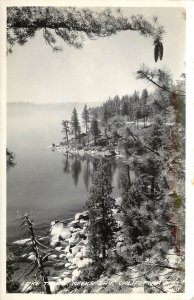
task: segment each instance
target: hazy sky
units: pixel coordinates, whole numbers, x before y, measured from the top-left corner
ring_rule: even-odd
[[[149,85],[144,81],[135,79],[135,73],[143,62],[151,68],[155,67],[159,68],[166,67],[173,73],[174,79],[178,79],[181,74],[184,70],[185,52],[185,21],[183,17],[183,8],[122,8],[124,15],[141,14],[151,18],[152,15],[157,15],[161,24],[165,27],[166,33],[163,40],[164,48],[164,60],[154,63],[154,48],[152,39],[143,37],[136,32],[122,32],[114,36],[99,39],[95,41],[86,40],[83,48],[78,50],[67,45],[61,40],[60,43],[64,50],[58,53],[53,53],[52,49],[46,44],[40,32],[24,46],[15,46],[13,54],[8,56],[7,83],[8,90],[7,93],[9,102],[23,101],[36,103],[59,102],[78,102],[103,101],[118,94],[118,95],[131,94],[135,89],[140,91]]]

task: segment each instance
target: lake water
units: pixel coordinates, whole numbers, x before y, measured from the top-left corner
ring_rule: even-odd
[[[19,105],[8,105],[8,111],[7,142],[9,150],[16,154],[16,166],[8,171],[7,180],[7,236],[10,241],[20,236],[20,231],[15,221],[18,212],[24,212],[33,213],[33,219],[36,224],[47,224],[54,220],[64,220],[73,216],[78,211],[82,210],[87,198],[88,192],[91,182],[91,175],[95,170],[98,159],[94,158],[65,155],[63,153],[49,150],[48,146],[55,142],[62,142],[61,123],[62,119],[70,119],[72,109],[73,105],[55,106],[51,107],[46,105],[41,106],[17,104]],[[120,195],[119,183],[120,173],[122,166],[122,162],[111,161],[111,178],[113,187],[113,196],[115,197]],[[79,114],[83,108],[80,104],[76,106]]]

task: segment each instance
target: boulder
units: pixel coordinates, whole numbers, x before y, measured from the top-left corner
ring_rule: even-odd
[[[56,247],[55,250],[57,251],[61,251],[62,247],[60,246],[61,247]]]
[[[76,265],[72,265],[67,268],[70,270],[72,270],[77,268]]]
[[[68,260],[73,258],[73,256],[69,251],[66,256],[66,257]]]
[[[31,239],[29,238],[25,239],[19,240],[13,242],[13,244],[22,245],[24,245],[26,242],[26,246],[27,245],[31,244]]]
[[[66,254],[60,254],[59,257],[59,259],[65,259],[66,258]]]
[[[76,220],[73,221],[68,224],[69,227],[77,228],[80,228],[80,221]]]
[[[20,287],[19,289],[21,292],[22,293],[30,293],[28,292],[32,291],[33,288],[31,282],[23,282]]]
[[[77,266],[80,261],[80,259],[78,258],[72,258],[70,261],[72,265],[76,265]]]
[[[62,222],[56,222],[52,225],[51,229],[51,233],[50,231],[51,235],[52,236],[59,236],[61,231],[62,231],[63,227],[64,226]]]
[[[77,264],[78,269],[83,268],[87,266],[92,263],[92,259],[87,258],[83,258],[85,259],[79,261]]]
[[[53,265],[54,269],[60,269],[64,268],[65,264],[66,263],[61,262],[57,262],[59,263],[56,263]]]
[[[81,239],[79,243],[78,244],[79,246],[84,247],[86,246],[86,241],[85,243],[86,240]]]
[[[64,279],[59,281],[61,287],[62,285],[63,287],[68,286],[71,282],[72,281],[71,278],[67,277],[65,278]]]
[[[25,258],[29,255],[26,253],[21,256],[24,258]]]
[[[83,227],[83,229],[79,231],[79,234],[82,235],[86,235],[87,234],[86,231],[86,227]]]
[[[77,235],[72,235],[72,237],[68,239],[70,245],[74,245],[78,244],[81,239],[79,236],[80,235],[75,234]]]
[[[75,256],[79,251],[81,247],[82,246],[74,246],[72,249],[72,255]]]
[[[53,238],[57,240],[62,239],[62,240],[70,238],[71,234],[71,232],[69,228],[64,226],[65,225],[61,222],[56,222],[53,224],[52,222],[51,233],[50,231],[52,238],[53,241]]]
[[[82,259],[84,256],[82,252],[78,252],[75,256],[75,258],[77,258]]]
[[[66,240],[71,237],[71,233],[70,228],[66,227],[67,228],[63,228],[60,233],[60,238],[64,240]]]
[[[57,281],[59,279],[58,276],[54,276],[54,273],[51,278],[51,281]]]
[[[65,271],[59,276],[64,277],[69,277],[71,275],[71,271],[65,270],[67,271]]]
[[[58,255],[52,254],[48,256],[48,259],[51,260],[56,260],[57,256]]]
[[[65,267],[68,268],[71,264],[72,263],[65,263]]]
[[[80,231],[82,229],[80,228],[75,228],[71,226],[70,229],[71,233],[72,232]]]
[[[28,260],[34,261],[36,257],[34,254],[32,254],[28,256]]]
[[[68,241],[65,240],[61,240],[61,237],[60,239],[60,246],[65,247],[68,245]],[[63,251],[62,249],[61,251]]]
[[[72,276],[72,281],[76,280],[80,275],[81,273],[81,271],[77,269],[75,269],[74,271],[73,269]]]
[[[59,240],[58,236],[53,236],[51,239],[50,245],[53,246],[53,247],[58,245],[59,244]]]
[[[75,216],[75,220],[81,220],[81,219],[85,220],[89,220],[88,212],[86,210],[85,212],[79,213],[78,212]]]
[[[69,245],[64,249],[64,253],[65,251],[66,253],[70,252],[70,245]]]
[[[60,287],[59,285],[54,282],[49,282],[50,288],[52,294],[55,294],[59,291]],[[56,281],[53,279],[52,277],[52,281]]]
[[[84,224],[81,226],[85,226],[83,225],[88,224],[88,221],[81,219],[80,222],[80,224]]]

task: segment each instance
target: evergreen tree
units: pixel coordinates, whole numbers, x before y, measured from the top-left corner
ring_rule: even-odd
[[[98,261],[100,257],[105,258],[107,254],[108,249],[114,246],[114,231],[116,227],[116,222],[113,216],[112,209],[114,208],[114,204],[115,200],[109,196],[112,191],[112,187],[109,178],[107,174],[107,163],[103,160],[101,160],[98,165],[97,171],[95,173],[93,177],[92,183],[92,187],[90,189],[88,200],[86,204],[89,212],[89,225],[88,229],[89,233],[89,243],[90,255],[94,261]]]
[[[129,112],[128,107],[128,103],[127,102],[123,102],[122,109],[122,116],[128,115]]]
[[[163,147],[167,146],[166,143],[167,139],[166,141],[167,136],[165,135],[166,131],[166,130],[163,118],[160,115],[156,115],[153,119],[154,123],[150,135],[148,142],[150,146],[153,150],[157,151]]]
[[[76,137],[80,134],[81,130],[78,118],[77,112],[75,108],[74,108],[72,112],[71,122],[70,122],[72,130],[72,131],[75,137]]]
[[[62,132],[65,133],[65,138],[68,144],[69,141],[68,138],[69,131],[70,133],[69,126],[69,121],[68,120],[64,120],[62,121],[62,125],[63,127]]]
[[[94,142],[96,146],[96,139],[98,138],[99,134],[100,130],[99,132],[98,120],[94,117],[91,122],[91,124],[90,131],[93,137],[94,137]]]
[[[6,166],[7,170],[8,170],[16,165],[15,158],[15,154],[7,149],[6,150]]]
[[[136,90],[133,94],[132,99],[133,99],[134,111],[133,117],[135,121],[136,125],[136,129],[138,129],[138,121],[140,117],[139,110],[140,112],[139,101],[139,94]]]
[[[84,123],[86,132],[87,134],[89,122],[89,111],[86,104],[85,104],[82,114],[83,123]]]
[[[144,89],[142,92],[141,100],[142,106],[142,113],[141,113],[143,117],[144,123],[144,127],[146,126],[148,115],[147,103],[148,97],[148,93],[147,89]]]
[[[105,103],[103,107],[103,117],[102,118],[105,124],[107,124],[108,118],[109,118],[108,111],[107,103]]]
[[[169,225],[171,216],[170,211],[170,206],[168,201],[168,197],[165,196],[164,187],[160,178],[160,174],[161,170],[160,163],[156,161],[153,157],[149,157],[144,166],[141,166],[141,172],[138,177],[138,178],[134,183],[126,184],[129,179],[125,179],[123,186],[122,203],[122,208],[124,216],[125,232],[128,242],[131,246],[128,251],[129,253],[129,257],[134,263],[143,262],[147,259],[157,256],[157,260],[151,263],[157,263],[163,259],[165,255],[172,246],[172,238]]]

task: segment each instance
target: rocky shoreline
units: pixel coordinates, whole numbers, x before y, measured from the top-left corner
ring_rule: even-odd
[[[89,148],[85,149],[80,149],[70,146],[63,146],[59,144],[54,144],[56,145],[47,147],[53,151],[59,151],[68,154],[68,153],[71,154],[83,156],[86,155],[94,156],[109,157],[121,158],[124,159],[125,157],[125,155],[119,152],[121,151],[118,150],[114,150],[110,151],[105,148],[100,147],[101,149],[99,150],[97,149],[98,147],[95,149],[94,150]]]
[[[67,293],[76,288],[76,281],[79,277],[83,269],[91,264],[92,260],[88,254],[88,238],[87,227],[89,219],[87,210],[79,213],[75,214],[74,219],[68,223],[61,221],[55,221],[51,222],[48,243],[45,243],[47,249],[51,249],[44,264],[45,269],[51,289],[51,293]],[[122,247],[124,240],[122,233],[122,223],[120,213],[121,215],[120,209],[121,199],[120,197],[115,200],[116,208],[112,211],[117,222],[118,228],[116,235],[116,239],[118,251]],[[40,282],[36,282],[36,284],[32,284],[28,281],[23,281],[20,286],[19,292],[24,293],[35,293],[40,285]],[[33,252],[21,255],[23,258],[30,262],[34,260],[35,256]],[[31,243],[30,239],[25,239],[12,242],[16,245],[21,245],[25,243]],[[43,244],[47,237],[43,237],[37,240]]]

